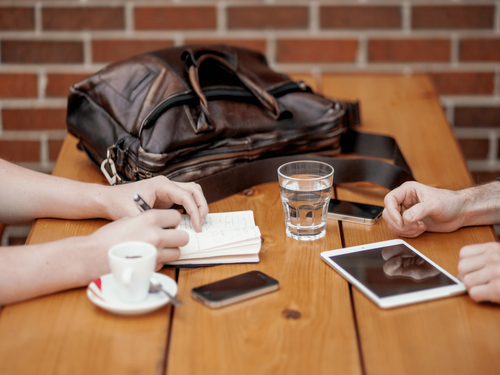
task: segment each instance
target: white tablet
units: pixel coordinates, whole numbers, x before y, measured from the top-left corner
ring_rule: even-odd
[[[461,282],[408,244],[404,241],[398,239],[363,245],[343,249],[326,251],[321,253],[321,258],[378,305],[382,308],[388,308],[452,296],[464,293],[466,289]]]

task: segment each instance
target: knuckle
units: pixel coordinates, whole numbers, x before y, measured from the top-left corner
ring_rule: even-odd
[[[185,231],[178,231],[181,232],[179,239],[180,239],[180,246],[184,246],[188,244],[189,240],[189,236],[187,232]]]
[[[201,192],[202,192],[202,188],[201,185],[200,185],[197,183],[193,182],[194,185],[193,185],[195,188],[196,189]]]
[[[464,269],[465,265],[463,261],[461,261],[463,260],[459,261],[457,268],[457,270],[459,274],[459,275],[463,275],[464,273]]]
[[[144,223],[149,226],[153,225],[157,220],[156,210],[151,210],[146,212],[141,215],[140,216]]]
[[[496,266],[492,266],[494,267],[490,267],[491,275],[492,279],[495,280],[495,283],[498,279],[500,282],[500,267]]]
[[[152,182],[153,181],[156,183],[160,184],[164,183],[166,178],[165,176],[159,176],[161,175],[157,176],[156,176],[152,178]],[[168,179],[167,177],[167,181],[169,181]]]
[[[156,230],[149,235],[149,242],[153,245],[158,248],[161,247],[161,242],[162,240],[160,235]]]
[[[472,278],[470,274],[466,274],[462,279],[462,281],[466,288],[469,289],[473,286],[472,282]]]
[[[474,289],[470,289],[466,286],[469,292],[469,296],[473,301],[477,302],[481,302],[483,300],[480,297],[479,293]]]
[[[384,198],[384,205],[387,206],[390,201],[391,193],[388,193]]]
[[[168,214],[172,217],[169,219],[173,220],[175,225],[179,224],[181,220],[182,217],[180,213],[176,210],[168,210]]]
[[[489,249],[486,251],[487,257],[487,262],[490,264],[500,264],[500,254],[499,252],[494,250],[495,249]]]

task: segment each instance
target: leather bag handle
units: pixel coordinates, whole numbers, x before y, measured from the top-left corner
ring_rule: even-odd
[[[199,73],[200,68],[203,63],[208,60],[214,60],[234,74],[245,87],[260,103],[264,109],[273,119],[277,120],[281,114],[278,102],[275,97],[270,94],[245,74],[237,69],[236,63],[215,53],[208,51],[196,58],[194,53],[188,50],[183,54],[183,58],[186,62],[190,83],[194,91],[199,98],[200,102],[200,107],[203,115],[198,120],[196,133],[216,130],[217,125],[213,117],[210,113],[208,107],[208,102],[204,94],[200,84]]]

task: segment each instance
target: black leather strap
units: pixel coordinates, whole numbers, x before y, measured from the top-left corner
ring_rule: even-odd
[[[369,182],[385,187],[391,190],[397,187],[406,181],[415,180],[397,144],[393,138],[375,134],[361,133],[351,129],[341,137],[342,153],[352,153],[394,160],[394,165],[383,160],[360,158],[353,159],[336,157],[327,157],[310,154],[303,154],[262,159],[238,166],[195,181],[203,187],[205,197],[209,203],[219,200],[242,191],[250,187],[260,184],[278,180],[277,171],[279,166],[290,161],[305,160],[318,160],[332,165],[334,169],[334,183]]]

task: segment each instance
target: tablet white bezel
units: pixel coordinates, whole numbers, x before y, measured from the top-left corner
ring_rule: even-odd
[[[466,289],[462,282],[424,255],[403,240],[397,239],[350,247],[342,249],[325,251],[320,254],[322,259],[329,265],[342,275],[346,280],[355,286],[375,303],[382,308],[390,308],[442,298],[448,297],[465,293]],[[398,245],[404,245],[431,264],[457,284],[449,285],[421,291],[407,293],[386,297],[379,297],[345,270],[338,264],[329,258],[330,257],[375,249],[383,247]]]

